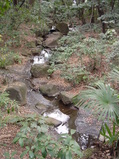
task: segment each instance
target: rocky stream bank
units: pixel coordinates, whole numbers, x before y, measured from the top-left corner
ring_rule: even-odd
[[[17,100],[21,106],[23,105],[40,114],[47,117],[48,116],[47,120],[48,124],[54,125],[54,130],[58,133],[69,133],[71,129],[75,129],[76,131],[74,138],[80,145],[83,150],[89,147],[93,147],[93,141],[99,137],[99,133],[101,128],[101,123],[97,122],[97,119],[92,116],[91,112],[78,108],[73,105],[72,99],[76,94],[71,93],[73,88],[71,85],[60,82],[55,78],[57,74],[53,77],[49,76],[48,70],[50,67],[49,58],[52,58],[52,49],[59,46],[57,42],[62,36],[66,36],[69,30],[68,26],[62,24],[61,27],[66,27],[66,33],[59,29],[52,33],[48,34],[45,38],[37,37],[36,41],[33,41],[31,51],[29,54],[23,53],[25,59],[23,63],[19,65],[15,65],[7,67],[8,68],[4,70],[0,70],[0,76],[4,79],[5,85],[4,90],[8,91],[11,99]]]

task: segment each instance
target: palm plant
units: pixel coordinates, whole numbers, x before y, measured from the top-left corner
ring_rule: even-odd
[[[100,132],[100,134],[104,136],[107,140],[108,138],[108,142],[112,147],[113,153],[116,146],[118,153],[117,151],[118,158],[119,156],[119,152],[118,148],[119,144],[119,133],[118,129],[116,130],[115,124],[118,128],[119,125],[119,95],[117,94],[116,94],[115,90],[110,87],[110,85],[105,85],[102,83],[98,83],[96,88],[92,87],[88,87],[88,89],[83,91],[78,95],[74,97],[74,101],[77,105],[82,106],[85,108],[87,108],[94,111],[95,113],[99,115],[99,119],[111,119],[113,126],[113,128],[112,133],[110,127],[105,123],[103,124],[102,129]]]
[[[113,69],[113,72],[112,70],[110,74],[109,72],[109,77],[110,79],[119,83],[119,71],[117,69]]]
[[[110,87],[110,85],[105,85],[102,83],[98,83],[96,88],[92,87],[88,87],[88,89],[83,91],[78,95],[74,97],[74,101],[77,105],[82,106],[85,108],[94,109],[94,112],[99,115],[99,119],[106,119],[104,118],[110,119],[111,117],[112,121],[114,118],[116,121],[116,117],[119,116],[119,97],[116,93],[115,90]]]

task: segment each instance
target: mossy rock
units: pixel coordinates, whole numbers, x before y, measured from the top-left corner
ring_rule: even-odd
[[[42,114],[47,110],[48,106],[44,105],[44,104],[39,102],[39,104],[38,102],[35,106],[39,113]]]
[[[27,103],[27,88],[25,84],[26,83],[20,82],[16,82],[12,84],[6,88],[6,92],[10,93],[9,94],[10,99],[18,101],[19,104],[23,105]]]
[[[49,34],[46,39],[43,43],[43,46],[46,47],[50,48],[54,48],[58,45],[58,41],[62,36],[63,35],[59,32],[54,32],[53,34]]]
[[[30,70],[32,77],[37,77],[35,78],[41,77],[48,76],[48,72],[47,72],[50,66],[45,64],[41,65],[42,64],[35,64],[31,66],[31,70]]]
[[[57,127],[62,124],[62,122],[56,119],[50,117],[46,117],[45,120],[46,124],[55,126],[56,127]]]
[[[44,95],[51,97],[57,96],[59,93],[59,91],[56,85],[50,84],[46,84],[44,85],[40,85],[39,88],[40,92]]]
[[[32,48],[31,53],[33,56],[40,55],[41,51],[42,51],[42,47],[40,48],[39,48],[35,47],[37,48]]]
[[[60,101],[61,100],[65,105],[71,105],[73,103],[72,98],[75,96],[64,91],[62,91],[59,95],[58,97]]]
[[[69,31],[69,28],[67,24],[62,22],[63,23],[59,23],[56,25],[56,29],[60,32],[65,35],[67,35]]]

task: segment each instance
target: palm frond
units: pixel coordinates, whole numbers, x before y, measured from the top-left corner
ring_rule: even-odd
[[[114,81],[119,82],[119,71],[116,69],[112,69],[114,70],[109,73],[109,78]]]
[[[78,95],[74,98],[74,102],[78,104],[76,105],[83,106],[85,108],[90,108],[88,109],[93,110],[93,112],[99,115],[99,119],[103,119],[104,120],[106,118],[111,119],[109,118],[113,119],[111,120],[116,119],[116,116],[119,116],[119,98],[115,91],[109,86],[111,85],[105,85],[102,83],[98,83],[97,86],[97,88],[92,87],[88,87],[88,89],[83,91]]]

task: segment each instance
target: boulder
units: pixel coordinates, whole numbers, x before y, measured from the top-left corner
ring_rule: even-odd
[[[40,92],[44,95],[51,97],[53,97],[59,94],[59,91],[56,85],[50,84],[46,84],[44,85],[40,85],[39,88]]]
[[[42,114],[47,110],[48,106],[44,105],[44,104],[39,102],[39,104],[38,102],[35,106],[40,114]]]
[[[48,72],[47,72],[50,66],[45,64],[41,65],[42,64],[35,64],[31,66],[31,70],[30,71],[32,76],[38,78],[39,77],[43,77],[48,75]]]
[[[62,122],[58,120],[51,117],[46,117],[45,120],[46,124],[55,126],[56,127],[57,127],[62,124]]]
[[[32,48],[31,52],[33,56],[40,55],[40,54],[42,50],[42,48],[39,48],[35,47],[37,48]]]
[[[60,100],[66,105],[70,105],[74,102],[72,102],[72,98],[75,96],[64,91],[63,91],[59,94],[59,98],[58,96],[59,100]]]
[[[46,39],[43,43],[43,46],[46,47],[53,48],[57,46],[59,44],[57,43],[58,41],[62,36],[63,35],[59,32],[55,32],[53,33],[48,35]]]
[[[26,85],[22,82],[16,82],[14,83],[7,87],[9,88],[6,88],[6,92],[10,93],[9,94],[9,97],[13,100],[15,100],[19,102],[19,104],[23,105],[27,103],[27,89]]]
[[[98,138],[100,133],[100,130],[102,126],[102,121],[98,121],[96,116],[92,116],[92,112],[88,110],[86,110],[82,108],[80,108],[79,113],[78,111],[77,117],[75,121],[76,129],[76,131],[82,134],[85,134],[90,136],[90,138],[91,140],[91,137],[96,138]],[[101,140],[103,140],[102,138]]]
[[[65,35],[67,35],[69,31],[69,28],[67,24],[62,22],[63,23],[59,23],[56,25],[56,29],[60,32]]]

